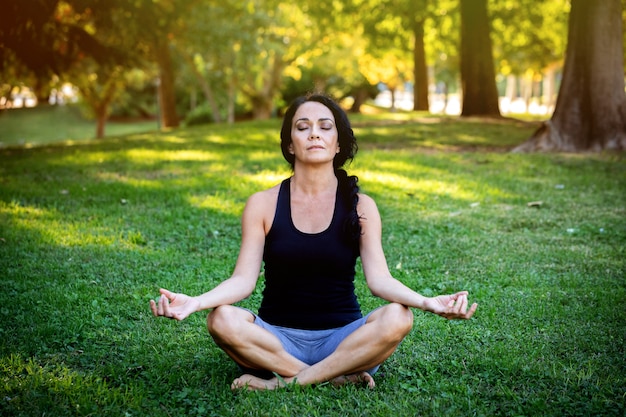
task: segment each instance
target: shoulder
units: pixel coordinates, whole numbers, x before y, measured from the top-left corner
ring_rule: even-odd
[[[266,233],[268,232],[273,220],[275,212],[280,188],[280,184],[268,189],[254,193],[248,199],[243,214],[243,220],[244,226],[249,223],[253,223],[262,225]]]
[[[363,229],[363,233],[367,229],[374,226],[379,227],[381,222],[380,215],[376,203],[374,199],[365,194],[359,193],[359,199],[357,209],[361,226]]]
[[[271,188],[261,191],[257,192],[253,194],[248,198],[247,205],[253,205],[257,208],[260,208],[266,205],[275,205],[277,200],[281,184],[277,184]]]
[[[374,212],[378,213],[378,209],[375,200],[369,196],[360,192],[358,195],[359,197],[357,208],[358,213],[365,213]]]

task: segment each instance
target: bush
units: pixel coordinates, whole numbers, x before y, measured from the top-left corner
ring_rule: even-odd
[[[204,104],[199,106],[187,113],[184,120],[184,124],[187,126],[199,125],[213,123],[214,121],[213,113],[208,104]]]

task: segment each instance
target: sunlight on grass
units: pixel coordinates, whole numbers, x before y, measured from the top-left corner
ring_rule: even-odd
[[[448,118],[436,123],[393,121],[381,113],[381,119],[358,115],[361,150],[347,172],[360,176],[362,191],[374,197],[382,215],[384,252],[395,277],[427,296],[464,289],[481,306],[471,322],[455,323],[417,312],[415,329],[384,364],[375,391],[349,386],[338,389],[329,384],[270,393],[232,393],[228,386],[239,370],[207,335],[204,312],[180,322],[153,319],[148,304],[161,286],[196,296],[231,274],[241,237],[240,216],[248,196],[279,183],[293,173],[278,149],[278,120],[206,126],[30,150],[0,149],[0,275],[6,300],[0,314],[0,414],[9,416],[126,415],[243,415],[319,415],[437,415],[622,415],[624,410],[624,267],[626,240],[624,183],[626,168],[622,155],[520,155],[503,152],[503,147],[520,140],[533,126],[506,121],[470,121]],[[380,306],[382,301],[370,294],[360,262],[355,284],[364,313]],[[262,282],[240,306],[258,309],[263,289]],[[544,202],[530,209],[528,201]]]
[[[207,161],[220,160],[221,156],[214,152],[185,150],[175,151],[152,150],[146,149],[131,149],[125,153],[131,161],[138,163],[154,163],[160,161]]]
[[[407,177],[394,174],[368,170],[360,171],[359,177],[368,182],[368,188],[373,189],[377,187],[384,190],[398,190],[405,194],[420,195],[429,195],[450,196],[459,199],[469,201],[475,201],[479,196],[475,193],[470,191],[458,183],[452,183],[433,179],[413,180]]]
[[[249,161],[254,162],[265,162],[269,160],[273,160],[276,159],[277,155],[276,151],[258,151],[254,152],[250,152],[246,154],[246,157]]]
[[[278,184],[283,180],[292,174],[289,172],[264,171],[247,177],[248,180],[253,182],[257,184],[263,188],[268,188]]]
[[[11,415],[10,411],[29,408],[31,412],[38,411],[41,415],[63,413],[82,415],[87,414],[92,414],[100,407],[105,404],[125,403],[129,407],[139,407],[143,399],[129,387],[117,388],[111,386],[101,378],[79,373],[66,366],[60,365],[41,364],[37,363],[31,358],[25,360],[18,355],[11,355],[0,358],[0,377],[3,387],[3,408]]]
[[[38,233],[42,242],[59,246],[71,247],[78,246],[109,246],[114,244],[118,241],[117,237],[111,235],[112,231],[106,227],[99,228],[89,227],[80,224],[63,222],[58,220],[53,220],[45,222],[35,222],[30,219],[14,219],[14,225],[18,228],[27,231]]]
[[[214,210],[224,214],[233,215],[237,217],[241,215],[243,206],[242,206],[241,202],[230,199],[221,193],[217,195],[201,196],[190,196],[186,199],[190,205],[197,208]]]
[[[8,218],[12,217],[15,219],[22,219],[26,218],[31,220],[44,218],[45,217],[50,217],[50,212],[46,210],[37,207],[27,206],[23,206],[13,200],[10,204],[6,204],[0,200],[0,214],[4,217]]]
[[[108,226],[90,225],[84,223],[63,221],[64,216],[55,210],[47,210],[30,206],[22,206],[15,202],[8,205],[0,204],[0,215],[5,216],[12,219],[12,226],[21,234],[28,232],[37,236],[39,241],[45,244],[69,247],[78,246],[109,246],[127,240],[132,244],[133,237],[117,236]]]
[[[487,145],[491,144],[492,140],[486,136],[482,136],[466,134],[458,134],[456,137],[457,141],[463,144],[472,145],[474,146],[479,145]]]

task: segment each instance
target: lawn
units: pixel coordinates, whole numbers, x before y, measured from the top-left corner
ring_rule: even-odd
[[[85,118],[77,105],[69,105],[65,106],[44,106],[32,108],[20,108],[0,111],[0,147],[13,146],[35,146],[44,144],[61,142],[68,143],[94,138],[96,133],[96,121]],[[152,120],[131,120],[125,121],[117,120],[107,122],[105,130],[105,136],[116,136],[134,133],[152,131],[157,130],[157,122]]]
[[[239,370],[208,337],[202,313],[181,322],[153,318],[147,305],[161,287],[190,294],[202,293],[230,275],[236,258],[240,236],[239,218],[248,195],[275,184],[290,174],[277,146],[280,121],[247,122],[229,126],[207,126],[42,146],[0,149],[0,280],[5,300],[0,307],[0,414],[34,416],[96,415],[129,416],[436,416],[623,416],[626,411],[626,164],[621,154],[514,155],[507,150],[526,139],[537,125],[509,120],[491,121],[387,114],[354,118],[361,149],[349,171],[359,176],[363,191],[376,199],[383,218],[387,261],[396,277],[427,296],[466,288],[480,307],[472,321],[452,322],[415,310],[415,328],[376,376],[376,390],[353,387],[291,387],[275,392],[231,392],[229,386]],[[364,312],[383,304],[368,292],[359,270],[356,286]],[[257,292],[239,304],[256,310],[260,300],[262,278]]]

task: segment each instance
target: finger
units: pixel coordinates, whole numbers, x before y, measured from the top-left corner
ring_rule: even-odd
[[[168,318],[171,317],[171,313],[169,307],[169,301],[167,297],[161,297],[162,304],[163,308],[163,315]]]
[[[465,318],[467,319],[471,318],[477,309],[478,306],[477,303],[473,303],[469,311],[465,314]]]
[[[154,300],[150,300],[150,307],[152,312],[154,316],[158,316],[157,308],[156,304]]]
[[[463,315],[466,313],[468,304],[468,299],[466,295],[463,295],[459,301],[461,301],[459,303],[458,312]]]
[[[460,315],[462,311],[463,305],[467,303],[466,298],[464,295],[458,295],[457,293],[457,298],[456,298],[454,306],[450,309],[450,313],[454,315]]]
[[[162,289],[164,288],[160,289],[160,293],[169,300],[173,300],[175,297],[175,293],[172,292],[166,289]]]
[[[167,302],[167,298],[163,296],[161,296],[158,301],[158,307],[157,311],[159,316],[164,316],[165,314],[165,303]]]

